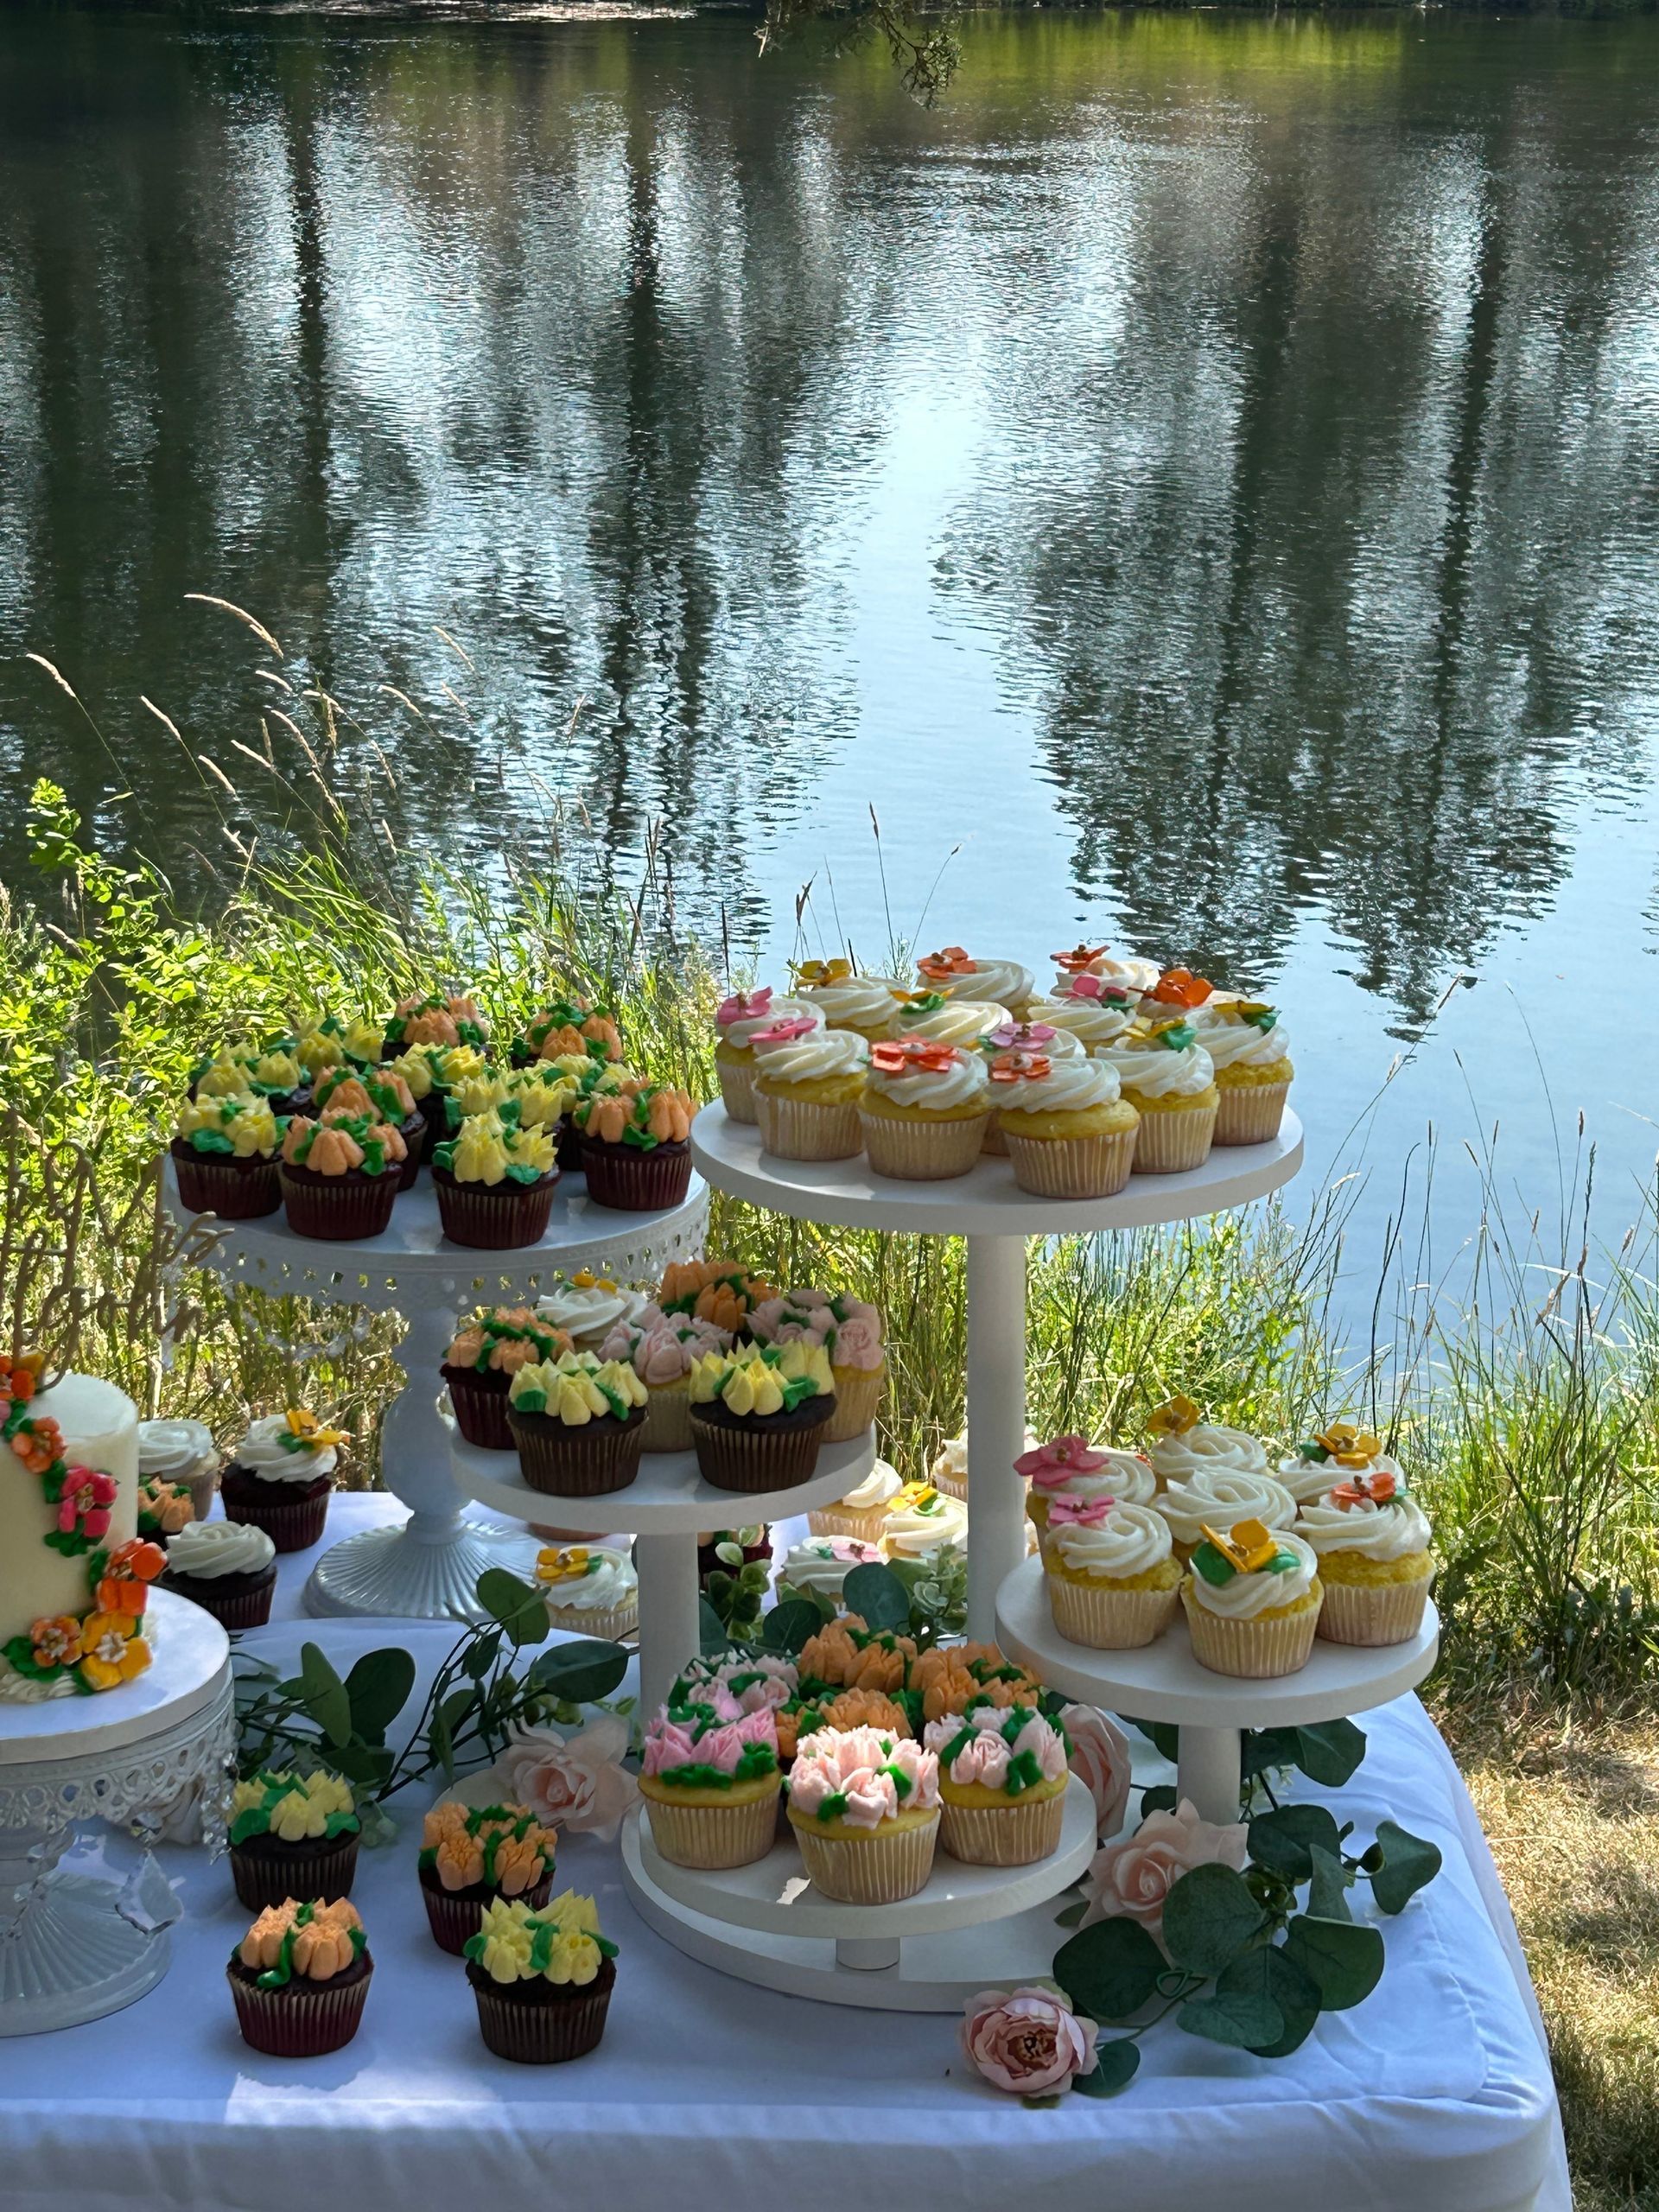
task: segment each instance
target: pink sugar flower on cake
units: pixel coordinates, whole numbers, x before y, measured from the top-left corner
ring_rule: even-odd
[[[1040,1491],[1057,1491],[1077,1475],[1094,1473],[1107,1464],[1108,1454],[1093,1450],[1084,1437],[1076,1433],[1061,1436],[1022,1454],[1014,1463],[1014,1471]]]
[[[805,1817],[816,1817],[825,1801],[843,1797],[846,1802],[835,1816],[855,1828],[872,1830],[902,1813],[922,1811],[938,1803],[938,1756],[910,1739],[891,1738],[874,1729],[861,1728],[844,1732],[820,1731],[803,1739],[789,1774],[790,1808]]]

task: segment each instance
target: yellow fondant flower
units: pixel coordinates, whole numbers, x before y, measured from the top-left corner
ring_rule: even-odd
[[[1184,1395],[1178,1395],[1156,1409],[1147,1419],[1147,1433],[1156,1436],[1178,1436],[1185,1434],[1200,1423],[1201,1411],[1193,1401]]]
[[[79,1663],[81,1674],[95,1690],[108,1690],[134,1678],[149,1666],[151,1656],[148,1643],[139,1634],[139,1620],[133,1616],[94,1612],[81,1624],[83,1651]]]

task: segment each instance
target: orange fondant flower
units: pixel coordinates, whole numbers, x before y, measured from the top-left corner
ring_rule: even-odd
[[[1109,948],[1104,944],[1092,948],[1081,943],[1068,952],[1055,952],[1051,956],[1055,964],[1062,972],[1076,975],[1088,971],[1094,962],[1105,957]]]
[[[1165,971],[1146,995],[1148,1001],[1190,1009],[1199,1005],[1212,994],[1212,985],[1182,967]]]
[[[1358,1473],[1335,1486],[1332,1493],[1334,1502],[1345,1510],[1370,1503],[1379,1506],[1393,1503],[1400,1488],[1393,1471],[1380,1470],[1371,1473]]]
[[[167,1564],[165,1553],[162,1547],[147,1540],[134,1538],[119,1547],[110,1555],[106,1569],[110,1575],[144,1584],[156,1580],[164,1571]]]
[[[870,1050],[871,1066],[877,1071],[893,1077],[927,1072],[943,1072],[953,1065],[959,1057],[956,1049],[946,1043],[908,1036],[895,1041],[882,1041],[873,1044]]]
[[[82,1624],[68,1615],[35,1620],[29,1631],[34,1662],[40,1668],[72,1665],[80,1659],[83,1649]]]
[[[1014,1048],[995,1052],[989,1064],[989,1074],[991,1081],[1009,1084],[1026,1079],[1039,1079],[1048,1077],[1052,1063],[1046,1056]]]
[[[976,964],[960,944],[945,947],[917,961],[918,973],[935,982],[976,972]]]

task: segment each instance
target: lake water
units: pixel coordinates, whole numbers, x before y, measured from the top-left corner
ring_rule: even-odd
[[[779,960],[807,880],[812,944],[879,952],[889,930],[1035,959],[1084,934],[1186,960],[1284,1006],[1318,1164],[1365,1158],[1370,1230],[1429,1120],[1456,1139],[1501,1120],[1503,1173],[1535,1203],[1554,1200],[1556,1132],[1583,1109],[1602,1148],[1606,1220],[1622,1225],[1652,1158],[1659,938],[1654,772],[1659,717],[1659,22],[1034,15],[972,24],[959,84],[931,113],[910,105],[878,54],[837,64],[810,47],[760,59],[743,22],[477,22],[10,8],[0,14],[0,753],[13,778],[53,772],[95,819],[194,882],[224,850],[213,808],[143,693],[236,777],[246,833],[281,817],[282,788],[232,752],[273,698],[251,639],[184,594],[222,593],[270,625],[296,683],[323,682],[391,750],[398,780],[378,798],[392,831],[485,863],[529,772],[592,814],[629,881],[653,819],[684,917]],[[1455,1240],[1475,1197],[1449,1141],[1440,1210]],[[30,663],[53,659],[90,704],[110,749]],[[1404,1052],[1363,1147],[1346,1135]],[[365,739],[346,733],[345,773],[379,772]],[[22,852],[15,806],[0,832],[8,874]]]

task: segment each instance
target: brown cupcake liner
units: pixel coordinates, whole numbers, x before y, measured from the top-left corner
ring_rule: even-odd
[[[565,1497],[599,1496],[626,1488],[637,1477],[643,1441],[645,1408],[632,1408],[626,1422],[609,1414],[575,1428],[545,1414],[526,1414],[510,1408],[509,1421],[525,1484],[539,1493]]]
[[[1135,1173],[1176,1173],[1197,1168],[1208,1158],[1213,1140],[1218,1107],[1214,1103],[1205,1107],[1162,1110],[1141,1108],[1132,1166]]]
[[[569,1174],[582,1171],[583,1141],[581,1130],[566,1116],[558,1123],[555,1154],[556,1164],[563,1173]]]
[[[855,1157],[864,1148],[856,1101],[837,1103],[803,1101],[768,1092],[757,1084],[754,1088],[755,1120],[760,1128],[763,1149],[777,1158],[804,1161],[830,1161]]]
[[[692,1166],[688,1143],[660,1143],[649,1151],[623,1143],[607,1143],[584,1137],[582,1147],[582,1164],[591,1202],[615,1211],[660,1211],[682,1204],[688,1192]]]
[[[1229,1085],[1218,1083],[1219,1103],[1213,1141],[1219,1146],[1236,1146],[1268,1141],[1278,1135],[1290,1085],[1288,1081],[1269,1085]]]
[[[399,1179],[400,1192],[413,1186],[429,1155],[429,1125],[425,1115],[418,1110],[406,1119],[399,1129],[408,1150]]]
[[[954,1804],[941,1796],[939,1846],[947,1854],[965,1864],[1015,1866],[1033,1864],[1055,1853],[1061,1840],[1066,1792],[1063,1789],[1052,1796],[1033,1800],[1016,1799],[999,1807],[971,1807]]]
[[[825,1898],[853,1904],[876,1905],[899,1901],[919,1892],[931,1877],[940,1826],[938,1817],[921,1825],[880,1828],[857,1840],[832,1838],[817,1832],[816,1824],[789,1815],[810,1880]]]
[[[288,1225],[296,1236],[320,1241],[362,1241],[383,1233],[389,1225],[400,1186],[400,1173],[390,1170],[377,1178],[355,1170],[339,1176],[327,1176],[283,1162],[279,1172]]]
[[[487,2048],[496,2056],[516,2063],[538,2064],[566,2063],[591,2052],[601,2040],[615,1978],[614,1961],[605,1958],[593,1983],[582,1986],[558,1986],[542,1981],[498,1985],[474,1962],[469,1961],[466,1971],[475,1996],[481,2036]]]
[[[182,1140],[175,1140],[170,1147],[181,1203],[193,1212],[212,1212],[223,1220],[244,1220],[265,1217],[279,1211],[283,1202],[279,1163],[276,1157],[240,1159],[231,1155],[200,1154]]]
[[[227,1592],[216,1592],[213,1587],[216,1578],[168,1575],[162,1586],[188,1599],[208,1613],[227,1630],[238,1630],[264,1625],[269,1621],[276,1580],[276,1572],[274,1562],[254,1587],[242,1587]],[[224,1578],[240,1583],[246,1578]]]
[[[449,1242],[474,1249],[517,1249],[537,1244],[546,1233],[558,1176],[556,1169],[533,1185],[505,1178],[498,1185],[458,1181],[450,1170],[435,1163],[430,1172],[443,1235]]]
[[[1276,1679],[1299,1671],[1307,1662],[1314,1640],[1320,1607],[1317,1606],[1277,1618],[1233,1619],[1209,1612],[1182,1586],[1182,1596],[1194,1657],[1210,1670],[1233,1677],[1256,1680]]]
[[[925,1122],[899,1119],[867,1111],[861,1114],[864,1148],[873,1172],[893,1179],[913,1180],[947,1179],[969,1173],[981,1156],[989,1112],[963,1119]]]
[[[230,1847],[229,1854],[235,1893],[243,1905],[256,1913],[269,1906],[280,1906],[287,1898],[342,1898],[349,1896],[358,1859],[359,1836],[353,1832],[299,1848],[282,1846],[277,1839],[251,1839],[248,1844]],[[261,1851],[259,1843],[275,1841],[276,1847]]]
[[[721,1425],[709,1419],[699,1406],[690,1408],[690,1425],[700,1473],[712,1486],[732,1492],[758,1494],[793,1489],[810,1479],[835,1401],[824,1400],[818,1420],[786,1427],[766,1426],[779,1416],[747,1420],[742,1427]]]
[[[886,1381],[886,1359],[874,1371],[840,1366],[831,1367],[836,1385],[835,1408],[823,1434],[824,1443],[849,1442],[865,1433],[874,1422]]]
[[[251,2046],[266,2055],[281,2057],[315,2057],[339,2050],[351,2042],[359,2026],[373,1970],[372,1959],[365,1950],[358,1962],[363,1972],[317,1984],[295,1980],[277,1989],[260,1990],[253,1980],[232,1966],[229,1976],[241,2034]]]
[[[479,1883],[460,1891],[446,1891],[435,1874],[424,1867],[420,1870],[420,1885],[430,1930],[438,1948],[454,1956],[463,1955],[465,1942],[478,1932],[480,1916],[486,1906],[502,1893],[493,1885]],[[552,1893],[553,1869],[550,1866],[540,1882],[522,1895],[522,1901],[536,1910],[545,1905]]]
[[[1324,1598],[1316,1628],[1319,1638],[1343,1644],[1378,1648],[1406,1642],[1416,1635],[1421,1627],[1431,1580],[1426,1576],[1408,1583],[1348,1584],[1322,1577]]]
[[[458,1431],[466,1441],[481,1449],[511,1451],[517,1447],[506,1417],[510,1377],[501,1371],[459,1369],[445,1364],[439,1370],[448,1389]]]
[[[324,1533],[331,1491],[327,1486],[315,1494],[289,1500],[249,1497],[239,1483],[231,1477],[220,1486],[226,1519],[258,1528],[270,1536],[279,1555],[302,1550],[320,1541]],[[273,1489],[276,1485],[261,1484],[262,1489]]]
[[[1045,1578],[1054,1626],[1067,1641],[1095,1649],[1129,1649],[1147,1647],[1166,1630],[1176,1611],[1179,1597],[1179,1583],[1163,1590],[1124,1590],[1104,1585],[1081,1585],[1052,1573]]]
[[[668,1388],[647,1386],[643,1452],[649,1454],[685,1451],[692,1448],[689,1385]]]
[[[1030,1193],[1065,1199],[1087,1199],[1110,1197],[1124,1188],[1135,1161],[1138,1132],[1135,1128],[1121,1132],[1057,1139],[1039,1139],[1015,1135],[1005,1128],[1006,1146],[1017,1185]]]
[[[753,1059],[741,1063],[729,1061],[717,1052],[715,1064],[725,1112],[732,1122],[753,1126],[757,1121]]]
[[[715,1805],[684,1804],[649,1795],[645,1800],[653,1846],[661,1858],[677,1866],[703,1870],[728,1869],[750,1864],[767,1855],[776,1839],[778,1789],[751,1801]]]

